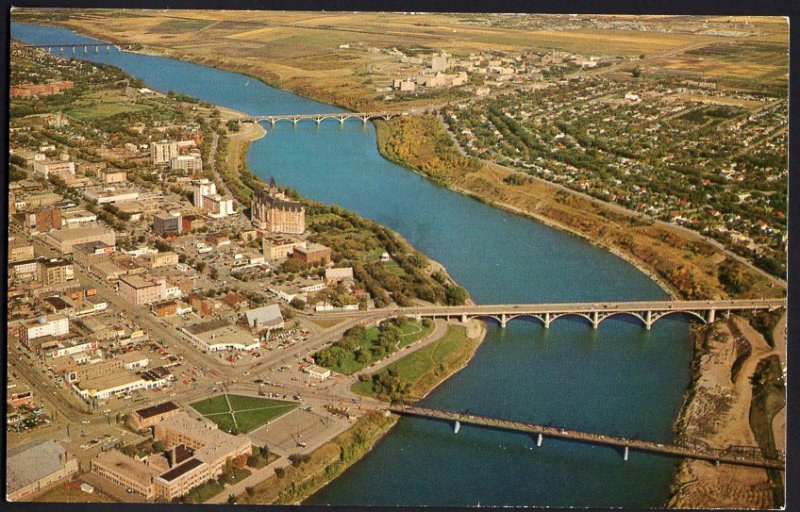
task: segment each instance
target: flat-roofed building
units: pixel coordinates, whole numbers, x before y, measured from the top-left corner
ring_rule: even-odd
[[[343,268],[333,268],[325,269],[325,277],[324,279],[326,284],[331,284],[340,282],[345,281],[353,281],[353,271],[352,267],[345,267]]]
[[[119,294],[127,301],[137,305],[148,304],[163,300],[165,295],[165,280],[161,279],[157,280],[149,279],[136,275],[126,275],[120,277],[118,284]]]
[[[122,170],[118,169],[107,168],[98,171],[98,177],[100,181],[104,184],[109,185],[107,184],[123,183],[127,181],[127,171]]]
[[[149,357],[140,351],[133,351],[131,352],[126,352],[116,357],[115,359],[119,359],[122,363],[123,368],[130,370],[137,371],[148,366],[150,361]]]
[[[161,212],[154,215],[153,220],[153,228],[156,233],[162,235],[180,235],[182,232],[182,217],[180,212]]]
[[[21,222],[26,231],[30,232],[34,231],[42,233],[55,229],[60,229],[62,226],[62,212],[61,208],[54,206],[45,206],[15,214],[15,218]]]
[[[179,155],[170,159],[170,168],[173,170],[183,171],[187,173],[193,173],[202,171],[203,167],[203,162],[200,154],[190,154],[186,155]]]
[[[82,380],[77,383],[73,384],[73,390],[85,401],[91,403],[100,400],[108,400],[114,396],[127,394],[139,390],[148,390],[167,386],[168,378],[145,372],[137,374],[132,371],[124,369],[114,374]]]
[[[293,251],[297,247],[305,247],[307,242],[288,237],[274,237],[266,236],[262,238],[262,253],[271,261],[287,258]]]
[[[298,247],[293,250],[292,258],[304,263],[313,265],[324,264],[331,261],[331,249],[323,245],[315,243],[311,243],[304,247]]]
[[[60,176],[63,180],[67,177],[75,174],[75,163],[70,161],[48,160],[42,160],[38,161],[34,160],[33,165],[33,171],[41,175],[46,179],[51,175]]]
[[[209,352],[213,352],[223,350],[241,350],[248,351],[258,349],[260,345],[259,340],[249,333],[240,329],[225,319],[218,319],[200,323],[182,329],[183,332],[189,336],[191,340],[201,348]]]
[[[103,242],[110,246],[115,246],[116,242],[116,238],[114,230],[99,226],[89,226],[69,229],[64,228],[50,232],[45,235],[45,242],[63,254],[70,254],[74,245],[79,244],[98,241]]]
[[[163,142],[155,142],[150,144],[151,158],[153,164],[162,164],[169,163],[172,158],[179,156],[178,142],[161,141]]]
[[[111,359],[93,364],[85,364],[67,368],[64,373],[64,380],[69,383],[84,381],[116,374],[123,369],[123,362],[119,359]]]
[[[69,320],[64,314],[58,314],[24,321],[20,324],[20,342],[30,348],[30,341],[48,336],[53,336],[53,337],[65,335],[69,333]]]
[[[6,497],[8,501],[30,500],[42,492],[71,477],[77,473],[79,469],[77,460],[69,455],[62,445],[53,440],[37,440],[9,449],[6,455]]]
[[[63,258],[59,259],[39,260],[38,267],[38,280],[46,286],[58,284],[73,280],[75,279],[74,270],[74,266],[72,262]]]
[[[178,303],[174,300],[168,300],[166,301],[158,302],[152,304],[151,309],[154,315],[158,317],[163,317],[175,315],[177,313]]]
[[[213,478],[210,467],[202,461],[196,458],[192,457],[158,476],[155,480],[156,492],[158,496],[166,500],[170,500],[186,494],[192,489]]]
[[[85,268],[89,268],[90,266],[98,263],[110,261],[111,256],[116,250],[115,246],[107,244],[101,241],[95,241],[86,243],[73,245],[73,262]]]
[[[154,437],[168,446],[183,444],[195,450],[194,457],[210,466],[214,475],[220,474],[225,463],[242,456],[249,456],[253,447],[248,437],[243,436],[238,437],[219,430],[216,425],[207,420],[199,421],[182,411],[163,420],[155,425]]]
[[[179,260],[178,254],[174,252],[160,252],[155,254],[151,254],[147,256],[147,266],[152,269],[167,266],[174,266],[178,264]]]
[[[139,197],[139,192],[135,190],[122,188],[116,189],[110,187],[107,189],[85,191],[84,195],[86,198],[99,204],[104,204],[121,202],[126,201],[136,201]]]
[[[152,427],[166,418],[181,411],[180,407],[172,401],[168,401],[157,405],[135,410],[129,414],[127,420],[131,427],[137,430],[143,430]]]
[[[35,258],[30,260],[24,260],[11,263],[9,265],[10,274],[16,278],[25,280],[32,279],[36,279],[38,275],[38,268],[39,262]]]
[[[9,239],[8,248],[8,261],[10,263],[33,259],[34,257],[34,248],[32,244],[22,239],[13,237]]]
[[[84,224],[91,224],[97,222],[97,215],[86,210],[82,209],[70,209],[68,210],[62,211],[61,215],[62,221],[62,225],[70,227],[77,226]]]
[[[114,449],[99,454],[96,458],[91,460],[91,472],[127,489],[132,489],[137,493],[147,498],[155,498],[154,481],[158,474],[158,470],[127,456],[121,452]]]

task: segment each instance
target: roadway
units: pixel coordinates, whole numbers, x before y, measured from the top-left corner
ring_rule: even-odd
[[[677,457],[703,460],[715,463],[722,463],[778,469],[784,469],[785,465],[782,460],[768,459],[755,455],[750,455],[744,452],[734,452],[709,448],[692,448],[637,439],[598,434],[504,419],[464,414],[448,411],[407,406],[389,406],[388,410],[399,415],[433,419],[504,430],[530,433],[542,436],[537,443],[541,442],[542,437],[566,439],[595,444],[611,446],[626,449],[625,457],[627,461],[627,449],[632,449]]]

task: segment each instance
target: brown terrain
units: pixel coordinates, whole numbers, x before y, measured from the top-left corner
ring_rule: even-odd
[[[742,317],[732,316],[726,321],[717,322],[696,337],[697,378],[691,387],[678,424],[677,442],[700,440],[714,447],[724,448],[730,445],[756,446],[757,442],[750,426],[749,419],[753,390],[751,379],[759,362],[776,353],[785,366],[786,340],[781,325],[785,325],[785,315],[776,328],[775,340],[777,349],[773,349]],[[717,467],[707,462],[685,460],[681,464],[673,486],[673,496],[667,506],[679,508],[737,508],[760,509],[774,507],[771,484],[765,470],[724,464]],[[772,429],[785,433],[785,407],[782,413],[775,416]],[[732,380],[732,369],[737,358],[745,354],[749,346],[750,352]],[[780,450],[785,446],[785,440],[779,432],[775,439]]]

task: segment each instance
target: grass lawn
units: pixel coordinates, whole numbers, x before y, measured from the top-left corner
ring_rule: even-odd
[[[287,413],[296,407],[296,404],[290,403],[283,403],[282,405],[274,406],[268,408],[256,409],[238,412],[234,414],[240,431],[247,433]]]
[[[185,501],[188,503],[202,503],[221,492],[225,487],[213,479],[189,491],[185,497]]]
[[[231,433],[235,426],[239,432],[247,433],[290,411],[296,407],[294,403],[263,398],[230,394],[228,395],[223,394],[191,404],[194,409],[218,425],[219,429]]]
[[[36,498],[36,501],[41,502],[70,503],[113,503],[117,501],[95,489],[93,493],[86,493],[78,489],[71,488],[67,490],[66,485],[61,483],[42,495]]]
[[[230,410],[225,395],[219,395],[191,404],[191,406],[201,414],[205,415],[230,412]]]
[[[351,375],[361,370],[376,361],[373,357],[372,353],[370,349],[375,341],[378,337],[379,331],[378,327],[370,327],[358,341],[358,346],[367,353],[368,357],[367,361],[363,363],[356,361],[354,352],[339,365],[329,368],[333,371],[346,375]],[[409,322],[401,327],[402,334],[402,338],[397,349],[402,348],[423,338],[432,332],[434,326],[428,327],[424,327],[420,322]],[[386,353],[385,358],[392,353]]]
[[[141,105],[130,105],[115,103],[100,103],[96,104],[69,110],[65,113],[71,117],[86,121],[90,121],[98,119],[102,119],[123,113],[133,112],[137,112],[150,109],[150,107]]]
[[[446,334],[439,340],[426,347],[406,356],[387,366],[384,370],[395,369],[402,380],[411,384],[411,397],[417,397],[422,396],[467,361],[477,347],[479,341],[468,338],[466,334],[466,328],[462,326],[449,326]],[[351,387],[352,391],[363,396],[372,396],[372,383],[358,381]]]

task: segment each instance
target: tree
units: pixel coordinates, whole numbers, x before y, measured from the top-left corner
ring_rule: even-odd
[[[233,505],[237,503],[238,501],[237,497],[235,495],[231,494],[230,494],[227,501],[228,504]]]
[[[285,468],[280,467],[276,467],[278,468],[275,468],[275,473],[278,478],[281,479],[285,476],[286,472]]]
[[[246,493],[251,497],[255,495],[255,491],[254,487],[250,486],[247,486],[245,489]]]
[[[298,309],[302,310],[305,308],[306,304],[302,299],[296,297],[291,300],[290,305],[295,308]]]
[[[642,73],[642,69],[641,66],[637,65],[633,70],[631,73],[633,77],[638,78],[640,77]]]

